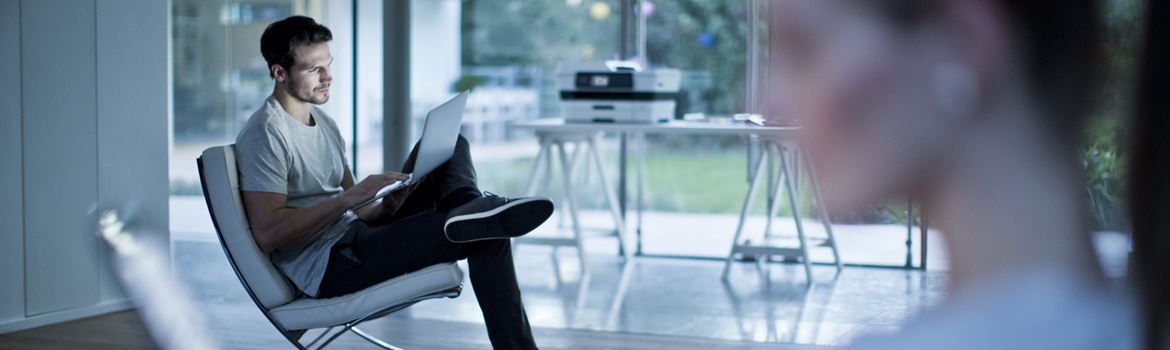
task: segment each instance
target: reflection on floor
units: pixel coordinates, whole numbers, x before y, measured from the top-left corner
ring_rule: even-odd
[[[761,272],[754,264],[736,263],[727,284],[720,282],[721,261],[637,258],[627,264],[615,254],[589,254],[589,278],[581,279],[573,250],[561,250],[555,260],[550,248],[522,245],[515,257],[530,321],[535,328],[576,329],[762,342],[812,344],[843,344],[861,333],[893,331],[906,318],[940,300],[945,273],[893,269],[849,267],[837,275],[832,267],[815,266],[813,283],[807,286],[799,265],[774,263]],[[230,269],[217,242],[206,240],[175,240],[173,248],[176,270],[207,314],[217,338],[231,340],[231,324],[265,322],[246,295]],[[409,319],[483,323],[471,285],[467,289],[461,298],[424,302],[391,316],[394,320]]]

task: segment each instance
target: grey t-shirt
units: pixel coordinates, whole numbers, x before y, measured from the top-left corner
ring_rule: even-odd
[[[252,115],[236,139],[237,160],[241,191],[280,193],[287,196],[287,206],[291,208],[309,207],[343,192],[342,184],[346,163],[344,142],[334,121],[315,105],[310,112],[315,125],[305,125],[288,114],[274,97],[270,96],[259,110]],[[306,295],[316,297],[328,262],[332,246],[342,238],[357,216],[349,212],[343,215],[339,214],[337,221],[322,231],[290,246],[276,250],[269,256],[275,265]]]

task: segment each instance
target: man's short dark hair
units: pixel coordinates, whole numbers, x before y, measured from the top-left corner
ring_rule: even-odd
[[[292,16],[271,24],[267,27],[261,37],[261,52],[267,63],[270,77],[275,77],[270,67],[275,64],[289,70],[295,61],[293,49],[298,46],[327,42],[332,40],[332,33],[328,28],[318,23],[314,19],[304,16]]]

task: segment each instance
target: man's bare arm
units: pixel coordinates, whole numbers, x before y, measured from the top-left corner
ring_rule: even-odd
[[[379,189],[396,181],[405,180],[405,175],[393,173],[370,176],[354,186],[351,175],[348,180],[350,186],[342,193],[310,207],[302,208],[287,208],[287,196],[276,193],[243,191],[242,197],[253,235],[260,249],[267,253],[299,241],[331,225],[348,210],[372,197]]]
[[[354,177],[350,169],[347,166],[344,170],[343,179],[341,184],[343,189],[347,190],[354,186]]]

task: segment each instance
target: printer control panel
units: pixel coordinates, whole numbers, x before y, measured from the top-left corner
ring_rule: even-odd
[[[634,86],[634,78],[632,73],[610,72],[580,72],[576,74],[575,85],[578,88],[593,89],[610,89],[619,88],[632,89]]]

